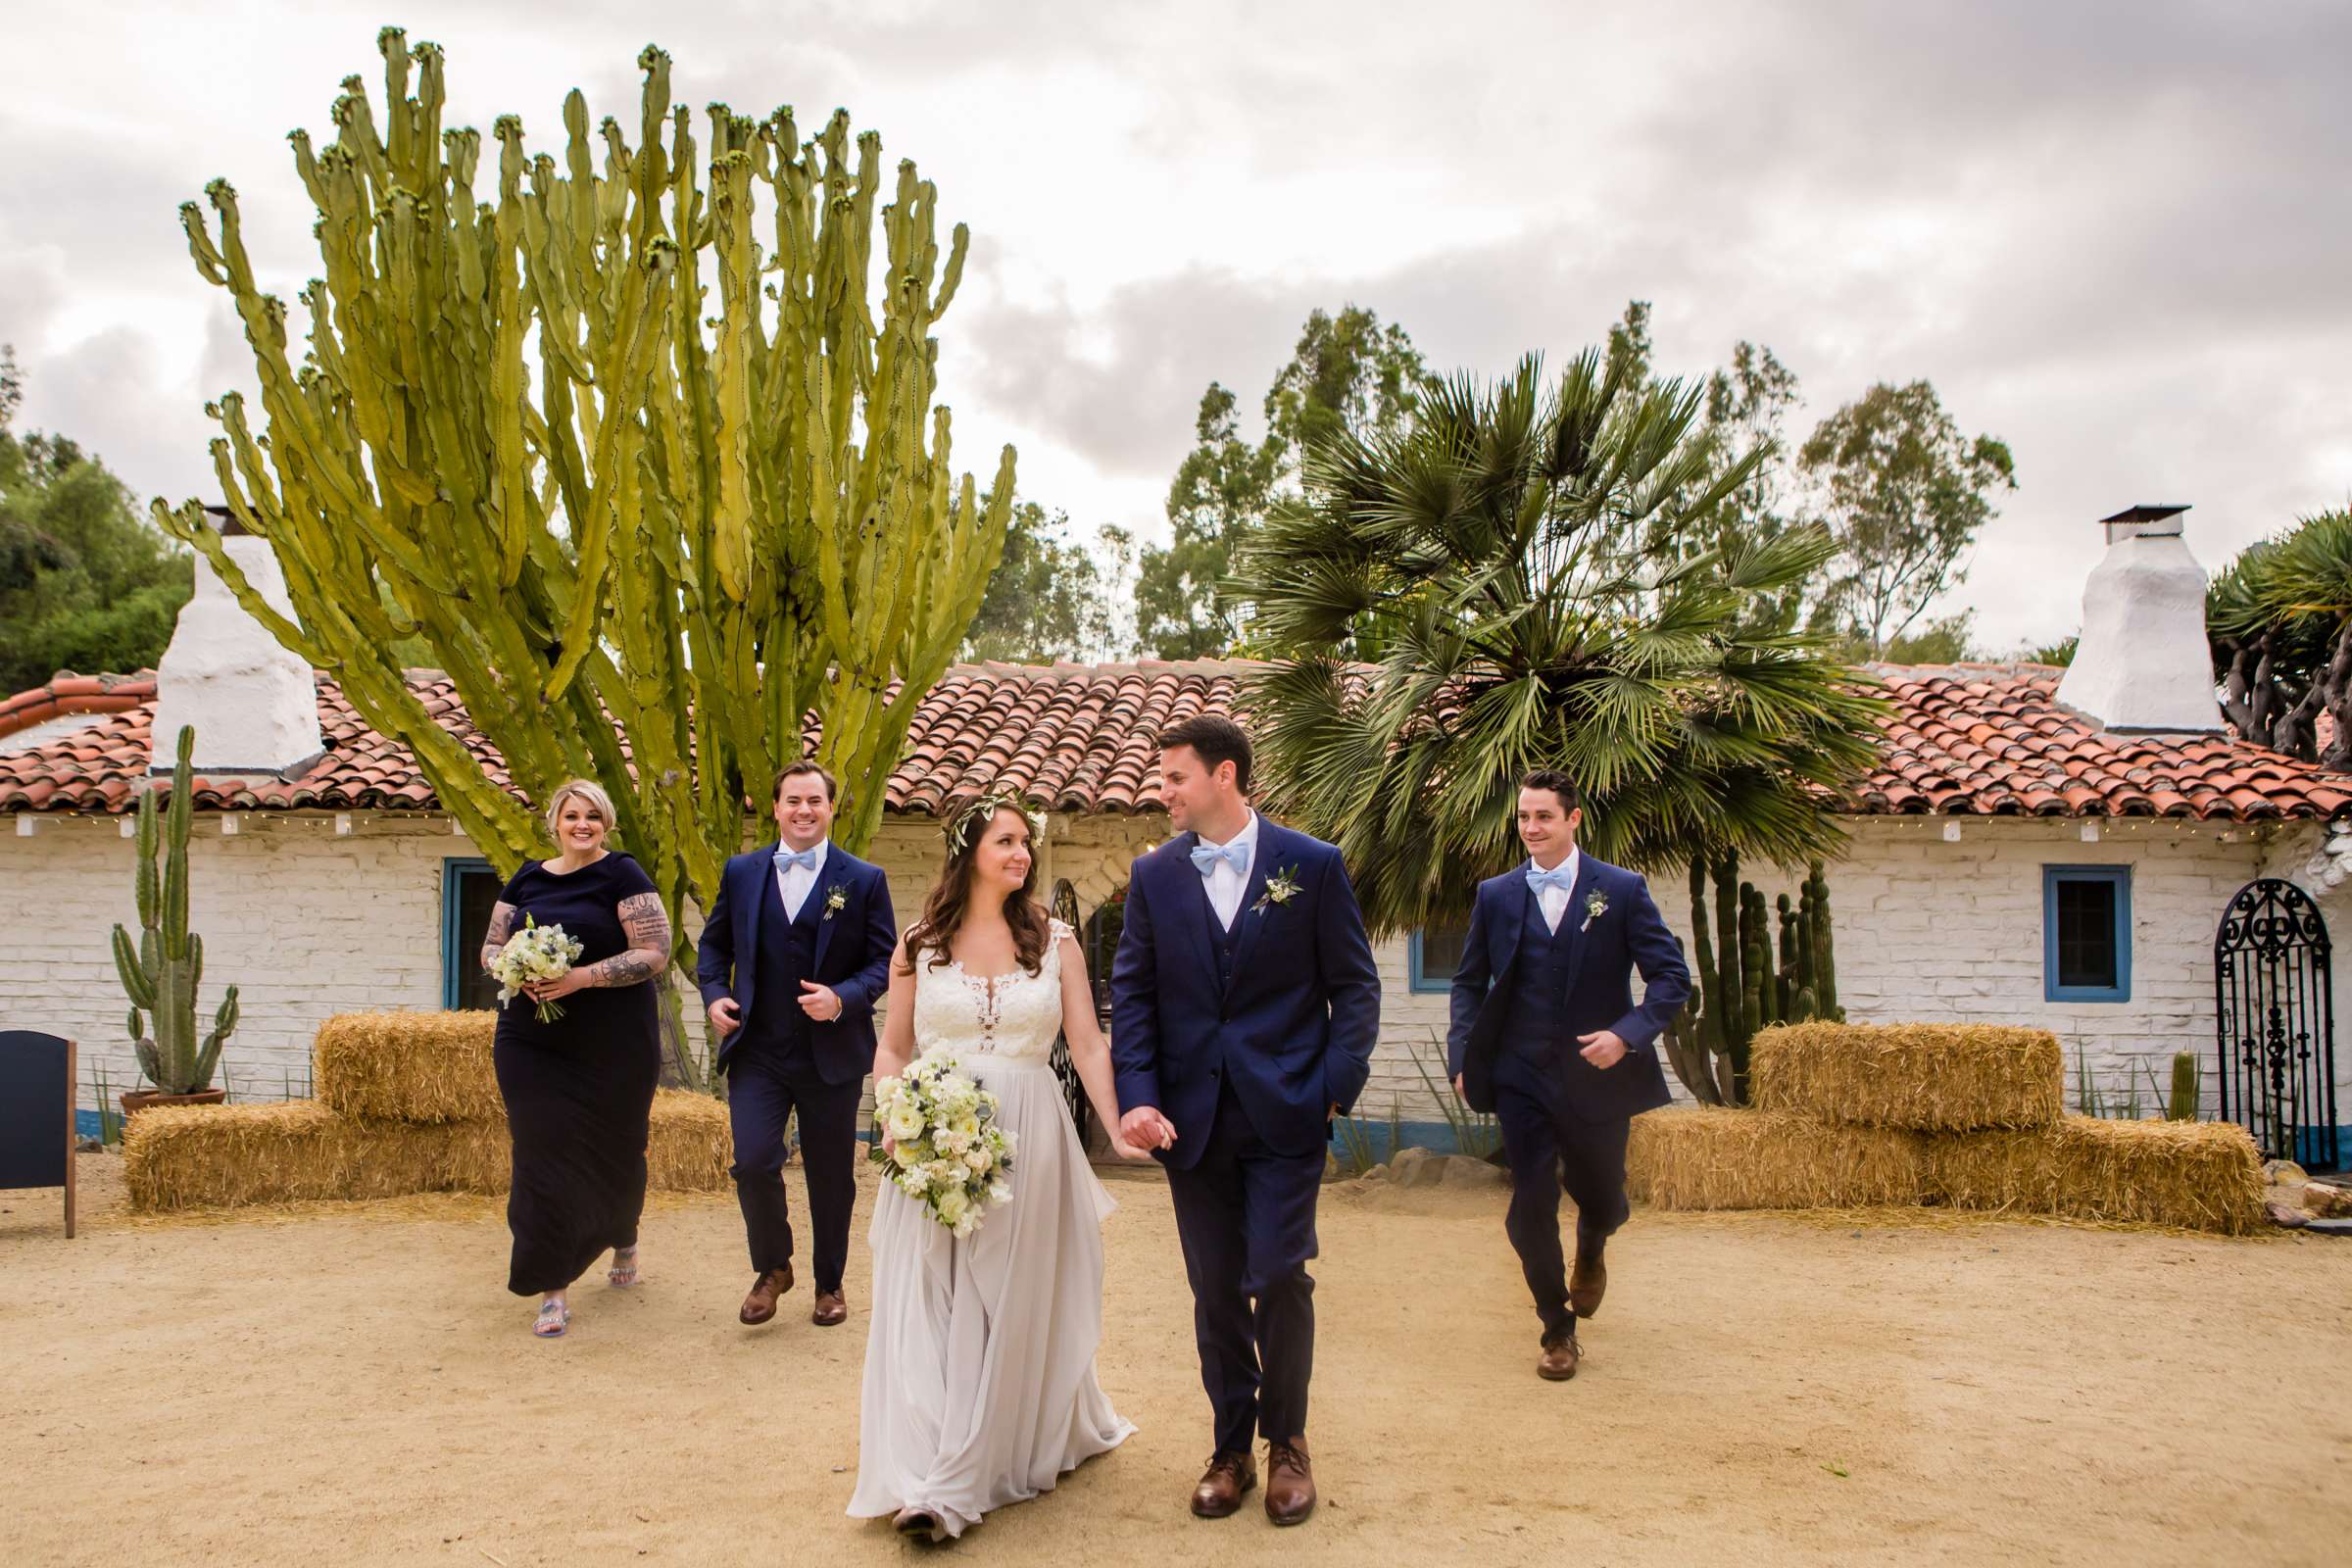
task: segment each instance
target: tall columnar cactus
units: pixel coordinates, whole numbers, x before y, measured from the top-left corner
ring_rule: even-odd
[[[1694,988],[1692,996],[1664,1041],[1677,1075],[1702,1103],[1738,1105],[1746,1102],[1750,1047],[1757,1030],[1778,1023],[1844,1017],[1836,1002],[1833,930],[1823,862],[1813,861],[1795,899],[1784,894],[1769,905],[1762,891],[1740,879],[1736,857],[1692,859],[1690,875]]]
[[[238,1022],[238,988],[229,985],[210,1029],[199,1042],[197,997],[203,963],[203,938],[189,929],[189,876],[187,847],[192,819],[192,728],[180,728],[168,808],[160,813],[152,788],[140,797],[137,818],[138,864],[134,882],[141,936],[135,944],[120,922],[113,929],[113,955],[131,1005],[127,1025],[143,1073],[161,1092],[181,1096],[210,1088],[223,1043]],[[142,1014],[152,1016],[152,1035],[143,1027]]]
[[[542,802],[568,776],[596,777],[615,800],[617,839],[653,876],[688,962],[687,900],[708,908],[777,766],[802,755],[804,715],[819,716],[819,756],[844,783],[837,838],[861,849],[880,822],[884,785],[917,705],[954,656],[1002,553],[1015,489],[1012,449],[1004,449],[986,499],[952,467],[949,412],[936,404],[939,322],[959,285],[968,235],[938,233],[936,191],[906,162],[886,175],[876,134],[853,135],[845,112],[806,138],[789,108],[757,122],[711,105],[705,146],[671,92],[669,57],[648,47],[635,141],[569,93],[557,153],[527,151],[520,120],[502,116],[490,134],[443,126],[443,52],[385,29],[383,119],[355,75],[335,105],[330,145],[292,135],[295,167],[316,210],[321,274],[305,288],[309,351],[290,350],[286,303],[262,291],[242,241],[237,195],[224,181],[180,211],[198,271],[232,297],[257,366],[266,434],[234,393],[215,404],[214,466],[231,513],[277,554],[297,614],[281,617],[250,588],[197,506],[156,511],[281,642],[331,672],[366,720],[410,747],[444,807],[504,874],[547,847],[534,811],[493,783],[398,667],[394,647],[421,638],[526,798]]]

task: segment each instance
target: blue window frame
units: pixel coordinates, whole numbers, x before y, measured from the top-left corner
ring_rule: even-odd
[[[443,859],[442,965],[444,1008],[486,1008],[496,1006],[497,983],[482,973],[476,957],[486,938],[490,916],[505,883],[485,858],[450,857]]]
[[[1413,931],[1408,940],[1408,966],[1409,990],[1415,993],[1445,993],[1450,990],[1453,973],[1458,965],[1467,934],[1467,920],[1459,922],[1446,922]]]
[[[2044,911],[2045,999],[2054,1002],[2113,1003],[2130,1001],[2132,930],[2129,866],[2045,865],[2043,878]]]

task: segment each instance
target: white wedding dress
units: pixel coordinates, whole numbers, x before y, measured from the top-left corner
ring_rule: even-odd
[[[869,1230],[873,1298],[862,1389],[858,1471],[849,1515],[877,1518],[910,1507],[929,1511],[945,1535],[956,1536],[995,1508],[1051,1491],[1063,1473],[1123,1442],[1136,1429],[1114,1411],[1096,1379],[1095,1356],[1102,1330],[1103,1255],[1101,1224],[1115,1206],[1088,1164],[1050,1060],[1061,1019],[1060,950],[1070,928],[1056,920],[1040,971],[981,980],[953,965],[917,964],[912,1024],[918,1056],[952,1055],[970,1078],[1000,1098],[1002,1124],[1016,1135],[1011,1200],[988,1212],[976,1232],[960,1242],[896,1187],[880,1185]]]

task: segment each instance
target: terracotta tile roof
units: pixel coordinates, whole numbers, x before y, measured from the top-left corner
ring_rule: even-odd
[[[1865,779],[1854,808],[1864,814],[2158,815],[2207,819],[2329,818],[2352,813],[2352,779],[2225,736],[2184,738],[2109,735],[2054,700],[2060,670],[2034,665],[1873,666],[1895,710],[1884,721],[1884,760]],[[1071,812],[1158,812],[1152,737],[1160,727],[1202,710],[1230,710],[1247,662],[1140,662],[1132,664],[953,667],[919,707],[886,795],[893,814],[938,816],[999,781],[1012,782],[1045,808]],[[127,811],[146,765],[154,681],[145,676],[71,678],[0,705],[0,737],[65,712],[103,712],[90,726],[0,758],[0,810]],[[214,808],[432,809],[437,803],[407,749],[369,730],[330,679],[319,678],[319,714],[328,754],[299,778],[199,780],[198,804]],[[420,670],[411,684],[502,786],[508,779],[498,751],[473,730],[447,678]]]
[[[934,816],[974,798],[994,782],[1010,781],[1050,809],[1077,812],[1157,812],[1155,753],[1150,742],[1160,727],[1207,709],[1229,710],[1244,663],[1218,662],[1146,662],[1132,664],[1027,666],[988,664],[954,666],[918,707],[885,798],[893,813]],[[105,711],[102,721],[20,752],[0,754],[0,810],[130,811],[147,764],[156,686],[147,673],[129,677],[70,678],[0,706],[0,738],[65,711]],[[318,711],[326,755],[291,780],[197,776],[196,804],[219,809],[432,809],[438,804],[409,749],[375,732],[355,711],[333,679],[318,677]],[[435,671],[413,671],[409,683],[445,727],[468,746],[494,783],[512,787],[499,750],[473,728],[450,679]],[[60,700],[90,705],[60,710]]]
[[[2110,734],[2055,699],[2063,671],[2046,665],[1961,665],[1946,666],[1871,665],[1896,710],[1883,721],[1883,758],[1860,787],[1859,808],[1866,814],[2000,814],[2070,816],[2169,816],[2203,819],[2332,818],[2352,811],[2352,779],[2230,736],[2182,737]]]

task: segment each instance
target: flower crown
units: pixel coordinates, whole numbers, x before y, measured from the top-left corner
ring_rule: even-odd
[[[1033,845],[1043,845],[1046,833],[1045,817],[1027,806],[1018,793],[1010,787],[999,785],[984,793],[953,820],[944,833],[951,853],[961,852],[975,825],[989,821],[999,809],[1011,808],[1019,811],[1028,825]]]

